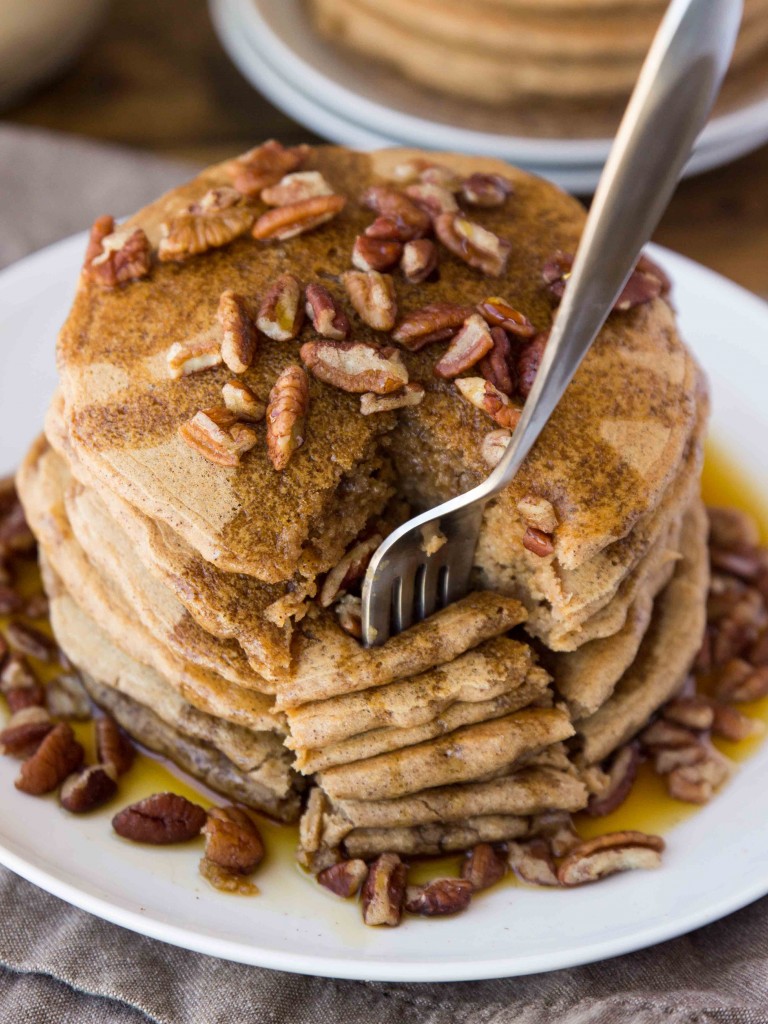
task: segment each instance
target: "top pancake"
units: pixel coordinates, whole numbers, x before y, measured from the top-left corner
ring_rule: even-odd
[[[410,495],[424,505],[447,493],[461,493],[489,471],[479,455],[483,436],[496,425],[461,400],[452,384],[435,379],[431,370],[444,345],[405,355],[411,378],[427,386],[425,402],[401,415],[360,416],[358,398],[313,379],[306,440],[282,474],[274,471],[261,442],[233,469],[209,464],[180,440],[176,428],[198,410],[220,403],[221,386],[232,374],[221,367],[174,381],[168,377],[165,355],[170,345],[213,326],[220,292],[229,287],[258,300],[282,271],[291,270],[305,283],[321,280],[341,299],[337,276],[349,268],[352,243],[374,217],[356,201],[367,184],[386,179],[397,164],[417,155],[466,173],[482,170],[506,174],[515,183],[515,193],[501,209],[474,211],[469,216],[513,243],[507,270],[501,278],[488,279],[441,248],[440,281],[410,287],[394,275],[400,315],[436,301],[475,303],[494,293],[504,295],[542,331],[552,323],[552,307],[541,281],[541,266],[558,249],[573,251],[583,224],[582,207],[553,186],[494,160],[397,150],[362,155],[336,148],[317,148],[308,159],[349,202],[340,217],[316,231],[281,243],[261,243],[247,237],[179,264],[158,264],[147,279],[107,292],[83,279],[57,348],[69,440],[91,475],[151,517],[166,523],[211,563],[271,583],[328,569],[390,495],[389,460],[416,472]],[[565,568],[576,567],[631,530],[637,521],[654,510],[676,474],[695,421],[698,372],[678,336],[668,304],[659,300],[633,311],[612,316],[514,484],[500,499],[511,520],[517,520],[516,503],[524,494],[544,492],[557,509],[556,557]],[[231,184],[232,164],[222,164],[157,201],[130,220],[157,242],[160,223],[214,186]],[[299,346],[313,334],[306,325],[298,341],[277,343],[262,337],[255,364],[242,378],[263,399],[282,368],[298,359]],[[389,342],[351,314],[354,339]]]

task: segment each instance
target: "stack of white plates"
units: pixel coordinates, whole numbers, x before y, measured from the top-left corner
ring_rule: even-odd
[[[396,76],[326,42],[317,35],[310,23],[307,4],[301,0],[209,0],[214,24],[225,48],[244,75],[278,107],[316,133],[332,141],[362,150],[395,145],[479,153],[507,160],[551,180],[571,192],[588,193],[594,189],[610,145],[608,138],[576,139],[535,138],[467,126],[459,120],[450,104],[436,103],[434,97]],[[689,176],[732,160],[768,141],[768,89],[758,98],[713,119],[702,134],[685,172]]]

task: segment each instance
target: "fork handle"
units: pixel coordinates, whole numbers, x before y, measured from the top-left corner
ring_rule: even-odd
[[[539,435],[605,321],[667,205],[696,138],[709,115],[731,57],[742,12],[742,0],[673,0],[656,34],[604,168],[533,388],[502,460],[476,492],[477,499],[490,497],[508,486]]]

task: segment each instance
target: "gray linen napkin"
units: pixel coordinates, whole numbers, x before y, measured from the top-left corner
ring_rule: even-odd
[[[432,1024],[630,1024],[661,1021],[674,1024],[768,1024],[768,898],[688,936],[639,953],[590,966],[526,978],[473,983],[425,985],[347,982],[297,976],[239,965],[165,945],[94,918],[35,887],[5,869],[0,869],[0,1022],[18,1024],[141,1024],[228,1024],[254,1021],[275,1024],[386,1024],[406,1019]],[[98,213],[130,211],[187,176],[189,168],[148,156],[58,136],[0,125],[0,266],[86,226]]]

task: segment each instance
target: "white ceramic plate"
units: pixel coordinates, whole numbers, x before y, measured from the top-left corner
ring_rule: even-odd
[[[372,67],[371,63],[325,42],[313,31],[304,0],[209,0],[214,19],[223,43],[245,75],[259,88],[266,64],[281,84],[266,94],[305,125],[337,142],[345,142],[352,125],[392,140],[394,144],[479,153],[503,158],[554,179],[560,173],[580,174],[578,191],[593,190],[612,140],[608,139],[539,139],[495,131],[483,131],[462,122],[453,105],[443,110],[430,94],[399,79],[397,75]],[[754,149],[768,138],[768,94],[712,121],[701,136],[685,174],[700,173]],[[286,87],[310,101],[301,113],[291,108]],[[327,122],[319,110],[336,115]]]
[[[43,888],[103,918],[158,939],[212,955],[283,970],[347,978],[411,981],[463,980],[533,973],[599,960],[665,940],[723,916],[768,892],[768,795],[768,745],[743,766],[721,796],[667,835],[669,846],[661,871],[618,876],[592,887],[566,892],[502,888],[479,897],[467,915],[441,921],[410,919],[396,931],[364,929],[353,906],[330,895],[298,873],[288,857],[273,856],[258,878],[263,895],[246,900],[212,891],[197,875],[198,849],[148,849],[127,843],[112,835],[105,812],[81,819],[61,812],[53,799],[34,800],[17,792],[11,784],[17,769],[11,759],[0,759],[0,861]],[[768,335],[768,307],[752,295],[690,261],[661,249],[653,253],[673,276],[682,330],[714,381],[714,434],[756,482],[763,478],[768,464],[764,442],[767,427],[765,339]],[[82,235],[46,249],[0,274],[0,471],[10,471],[40,428],[46,404],[55,384],[54,340],[69,304],[86,239]]]

